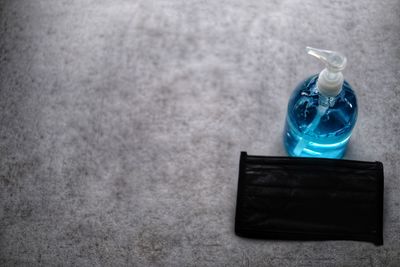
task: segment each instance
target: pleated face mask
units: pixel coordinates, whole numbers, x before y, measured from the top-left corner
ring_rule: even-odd
[[[238,190],[235,223],[235,231],[237,235],[250,238],[295,240],[351,240],[372,242],[377,245],[383,245],[382,223],[383,211],[383,165],[379,162],[368,162],[343,160],[304,158],[251,156],[242,151],[240,160]]]

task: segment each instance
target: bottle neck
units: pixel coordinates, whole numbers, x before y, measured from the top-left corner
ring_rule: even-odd
[[[333,107],[335,105],[337,98],[338,97],[332,97],[326,96],[318,92],[319,99],[318,100],[319,105],[326,107]]]

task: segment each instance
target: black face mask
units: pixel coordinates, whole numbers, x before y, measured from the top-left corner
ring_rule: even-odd
[[[383,245],[382,223],[383,213],[383,165],[379,162],[368,162],[344,160],[280,157],[251,156],[242,151],[240,161],[239,180],[235,224],[235,231],[237,235],[252,238],[298,240],[352,240],[373,242],[377,245]]]

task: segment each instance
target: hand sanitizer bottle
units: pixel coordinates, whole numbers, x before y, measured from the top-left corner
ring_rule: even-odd
[[[341,71],[345,68],[347,60],[345,56],[335,51],[323,50],[307,47],[306,49],[307,53],[317,58],[326,64],[326,68],[319,73],[310,77],[299,84],[295,89],[289,101],[288,106],[284,136],[284,144],[289,156],[306,157],[333,158],[342,158],[345,153],[350,136],[356,122],[357,116],[357,102],[356,97],[350,85],[343,77]]]

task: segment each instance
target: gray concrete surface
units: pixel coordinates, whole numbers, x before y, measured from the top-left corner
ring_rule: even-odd
[[[400,266],[400,140],[399,104],[400,100],[400,4],[399,0],[377,1],[262,1],[248,0],[214,1],[175,0],[155,1],[104,1],[0,0],[0,260],[1,266],[323,266]],[[320,70],[323,66],[303,52],[306,45],[342,51],[350,60],[344,75],[355,89],[359,99],[359,118],[346,158],[383,161],[385,169],[385,193],[384,246],[378,247],[368,243],[344,241],[312,242],[256,241],[235,237],[233,227],[239,153],[244,150],[251,154],[284,155],[281,138],[287,100],[292,90],[300,80]]]

